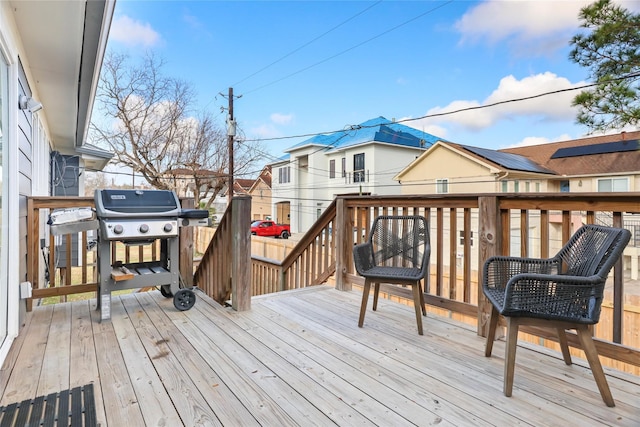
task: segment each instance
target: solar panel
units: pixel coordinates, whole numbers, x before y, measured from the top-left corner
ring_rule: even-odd
[[[553,174],[552,172],[529,159],[523,156],[515,154],[502,152],[494,150],[462,145],[462,147],[471,152],[492,162],[502,166],[507,169],[530,172]]]
[[[639,149],[639,145],[638,140],[631,140],[629,141],[620,141],[573,147],[561,148],[556,151],[551,157],[551,159],[574,157],[589,155],[634,151]]]

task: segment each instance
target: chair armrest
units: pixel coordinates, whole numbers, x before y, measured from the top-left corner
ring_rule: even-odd
[[[353,248],[353,254],[355,267],[358,274],[362,275],[367,271],[374,267],[373,248],[371,243],[366,242],[361,244],[355,245]]]
[[[556,258],[543,259],[533,258],[526,258],[502,256],[494,256],[487,259],[483,267],[483,287],[496,288],[503,288],[510,279],[519,274],[527,273],[550,274],[555,274],[559,273],[561,266],[561,261]]]
[[[502,315],[513,316],[524,316],[591,324],[598,323],[605,284],[605,280],[596,275],[586,277],[555,274],[524,273],[514,276],[506,283],[504,295],[504,303],[499,311]]]

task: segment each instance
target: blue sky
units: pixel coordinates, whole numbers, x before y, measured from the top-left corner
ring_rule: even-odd
[[[411,119],[579,86],[589,82],[589,71],[569,62],[570,39],[579,29],[578,12],[588,2],[574,0],[496,1],[138,1],[118,0],[107,48],[127,52],[134,57],[150,50],[167,61],[164,74],[189,81],[198,93],[197,105],[215,114],[223,127],[227,100],[219,95],[233,86],[236,97],[234,110],[238,125],[248,139],[262,139],[264,148],[275,158],[304,138],[271,139],[335,131],[381,115],[389,119]],[[589,130],[575,124],[575,111],[571,106],[574,91],[472,111],[410,121],[405,124],[457,143],[495,149],[524,144],[551,142],[582,137]],[[619,2],[631,10],[640,12],[639,2]]]

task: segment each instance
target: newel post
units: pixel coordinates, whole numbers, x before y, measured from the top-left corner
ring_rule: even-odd
[[[478,335],[482,336],[486,336],[487,332],[486,330],[492,307],[491,303],[485,297],[481,289],[482,283],[482,270],[485,262],[489,257],[501,254],[501,248],[502,236],[497,235],[501,230],[501,222],[499,202],[498,197],[494,196],[480,196],[478,199],[479,211],[479,228],[480,244],[479,249],[478,288],[478,307],[477,330]]]
[[[349,259],[348,252],[349,249],[348,244],[349,239],[347,237],[351,229],[348,213],[345,204],[344,198],[336,198],[336,229],[334,233],[336,256],[336,269],[335,273],[336,285],[337,290],[349,291],[353,288],[351,282],[347,280],[346,275],[348,268],[347,264]]]
[[[245,311],[251,308],[252,287],[251,282],[251,235],[250,231],[251,215],[251,196],[243,195],[233,197],[231,201],[231,274],[232,308],[237,311]]]

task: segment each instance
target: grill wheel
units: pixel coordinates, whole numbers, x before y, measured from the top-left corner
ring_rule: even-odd
[[[185,311],[190,309],[194,306],[196,299],[196,295],[192,290],[188,289],[182,289],[177,292],[174,296],[173,302],[176,309],[180,311]]]

